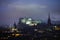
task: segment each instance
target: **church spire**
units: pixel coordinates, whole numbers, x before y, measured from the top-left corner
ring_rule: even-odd
[[[48,15],[48,26],[52,25],[51,24],[50,13]]]

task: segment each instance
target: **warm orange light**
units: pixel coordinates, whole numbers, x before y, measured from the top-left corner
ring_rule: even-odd
[[[55,28],[55,30],[60,30],[60,28],[56,27],[58,28]]]
[[[15,38],[16,37],[20,36],[20,34],[15,34]]]
[[[55,30],[60,30],[60,27],[56,26],[55,25]]]
[[[22,36],[22,34],[12,34],[12,36],[19,37],[17,36]]]

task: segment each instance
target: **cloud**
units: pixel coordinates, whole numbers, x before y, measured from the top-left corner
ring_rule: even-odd
[[[37,8],[46,8],[48,6],[44,5],[34,4],[25,4],[21,3],[23,4],[18,4],[12,3],[14,4],[9,4],[8,7],[12,7],[19,8],[25,9],[34,8],[34,9]]]
[[[8,18],[6,19],[10,20],[9,19],[13,21],[17,21],[20,17],[31,17],[35,19],[36,19],[42,15],[44,15],[45,18],[45,14],[44,13],[48,10],[44,10],[48,7],[45,5],[33,4],[35,3],[31,4],[32,3],[28,4],[20,3],[21,4],[17,3],[12,3],[10,4],[9,4],[7,8],[8,8],[7,12],[6,10]]]
[[[9,4],[8,7],[9,8],[13,9],[12,8],[15,10],[17,10],[15,12],[19,13],[17,11],[21,11],[19,12],[21,13],[22,12],[30,14],[28,13],[32,14],[30,15],[37,13],[35,14],[43,13],[44,10],[44,12],[48,10],[46,10],[47,6],[46,5],[34,4],[36,3],[30,4],[32,3],[28,4],[25,4],[21,2],[22,3],[17,2],[15,3]]]

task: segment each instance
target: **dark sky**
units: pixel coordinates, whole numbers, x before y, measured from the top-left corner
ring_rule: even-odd
[[[52,21],[53,20],[55,20],[60,21],[60,0],[0,0],[0,25],[3,24],[13,24],[15,22],[13,21],[18,22],[18,19],[21,17],[32,17],[34,19],[38,19],[36,20],[40,19],[46,21],[47,21],[48,13],[50,13]]]

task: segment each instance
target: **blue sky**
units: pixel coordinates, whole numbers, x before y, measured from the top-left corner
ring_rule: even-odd
[[[18,22],[18,19],[21,17],[30,17],[34,19],[38,19],[36,20],[40,19],[44,21],[47,21],[48,13],[50,13],[51,17],[52,20],[56,20],[59,21],[60,19],[60,0],[0,0],[0,24],[13,24],[15,22],[13,21]]]

